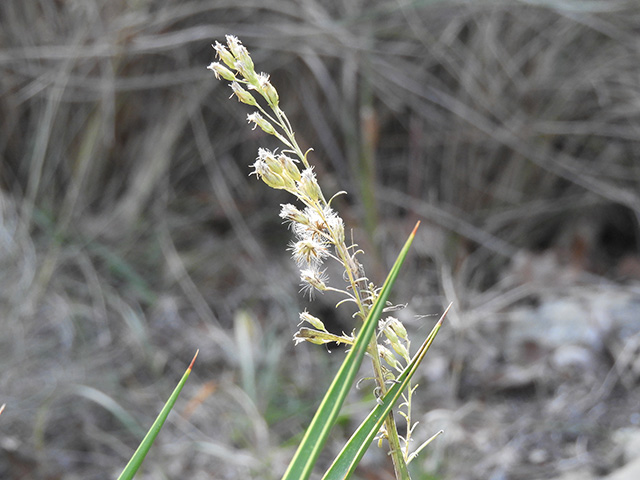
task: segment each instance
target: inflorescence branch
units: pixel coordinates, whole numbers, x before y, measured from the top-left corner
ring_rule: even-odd
[[[309,150],[303,153],[295,138],[295,134],[285,113],[279,107],[279,95],[266,73],[257,73],[248,51],[236,37],[227,35],[226,46],[216,42],[213,46],[220,61],[211,63],[207,68],[213,71],[217,79],[229,80],[233,95],[241,102],[257,109],[246,117],[248,122],[280,140],[287,148],[280,153],[260,147],[251,172],[272,188],[285,190],[301,201],[302,209],[290,203],[281,205],[280,216],[293,232],[294,239],[287,247],[300,270],[301,290],[311,296],[313,292],[336,292],[344,297],[336,306],[349,302],[356,303],[357,311],[353,314],[362,320],[366,318],[380,291],[367,277],[356,255],[363,253],[354,243],[347,245],[344,222],[330,204],[334,197],[347,192],[338,192],[327,202],[318,182],[313,168],[308,159]],[[379,322],[379,333],[368,346],[368,354],[371,358],[376,384],[375,392],[379,397],[386,392],[388,382],[395,379],[394,372],[401,372],[409,362],[409,341],[405,327],[397,318],[390,316]],[[378,436],[380,442],[387,438],[396,470],[399,462],[407,463],[417,452],[409,454],[409,444],[415,424],[411,423],[411,399],[415,388],[410,385],[404,397],[400,413],[407,422],[406,434],[402,438],[398,435],[393,414],[389,416]],[[301,327],[294,336],[295,343],[308,342],[318,344],[333,342],[352,346],[355,335],[336,335],[327,331],[323,323],[305,310],[300,315],[300,323],[311,325]],[[329,286],[329,277],[322,265],[329,258],[336,260],[344,269],[345,289]],[[261,105],[264,101],[272,113]]]

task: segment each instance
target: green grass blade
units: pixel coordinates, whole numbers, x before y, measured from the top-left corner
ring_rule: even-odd
[[[341,407],[354,381],[370,341],[374,333],[391,289],[397,278],[400,268],[406,257],[420,222],[418,222],[407,240],[393,266],[384,284],[377,300],[372,308],[359,333],[356,340],[335,377],[316,413],[282,479],[283,480],[308,480],[319,454],[338,415]]]
[[[387,392],[380,402],[362,423],[343,448],[323,477],[323,480],[344,480],[351,475],[375,436],[380,429],[386,417],[402,393],[407,387],[410,380],[420,364],[438,332],[447,313],[452,305],[449,305],[425,341],[391,388]]]
[[[131,480],[135,475],[163,425],[174,405],[183,387],[191,372],[194,363],[198,354],[199,349],[194,356],[189,366],[180,381],[167,401],[158,416],[124,469],[117,480]]]

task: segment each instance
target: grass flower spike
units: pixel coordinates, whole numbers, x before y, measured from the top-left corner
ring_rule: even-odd
[[[280,216],[292,231],[294,238],[288,248],[296,264],[300,268],[301,290],[311,297],[314,292],[335,292],[341,297],[337,304],[350,303],[354,306],[353,316],[363,321],[354,326],[354,331],[361,327],[360,335],[364,335],[365,325],[370,333],[365,345],[360,345],[353,336],[328,332],[323,322],[305,310],[300,315],[300,327],[294,336],[295,344],[306,342],[317,344],[333,342],[349,345],[370,357],[375,381],[375,393],[382,405],[390,383],[411,364],[407,331],[397,318],[391,317],[380,321],[378,335],[373,334],[375,326],[366,324],[369,318],[382,312],[384,308],[382,294],[386,297],[411,242],[407,242],[401,256],[394,266],[392,282],[380,290],[368,279],[358,257],[361,252],[356,245],[347,244],[343,220],[330,204],[335,195],[327,197],[322,190],[313,167],[308,158],[309,151],[303,152],[297,142],[289,120],[279,106],[280,95],[266,73],[257,73],[248,51],[235,36],[226,36],[226,46],[216,42],[213,47],[222,63],[212,63],[209,67],[217,78],[229,81],[233,92],[239,101],[257,109],[247,116],[247,121],[277,139],[285,146],[281,152],[260,148],[251,173],[255,175],[271,188],[286,190],[300,202],[300,207],[289,203],[281,205]],[[399,393],[387,402],[388,410],[383,414],[384,427],[374,426],[380,433],[379,438],[387,439],[397,479],[409,479],[407,464],[411,454],[408,449],[413,429],[410,416],[411,396],[414,389],[409,382],[410,374],[404,381],[405,395],[404,410],[399,413],[408,421],[407,432],[403,438],[398,434],[391,406]],[[344,271],[344,284],[334,285],[322,265],[328,260],[338,262]],[[296,467],[291,466],[283,478],[304,478],[309,473],[296,473]],[[315,426],[315,417],[307,435]],[[341,369],[334,382],[343,374]],[[325,407],[324,402],[316,415]],[[292,465],[298,460],[295,456]]]

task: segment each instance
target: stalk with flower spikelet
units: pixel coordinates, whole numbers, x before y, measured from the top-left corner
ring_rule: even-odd
[[[411,398],[415,388],[410,382],[410,377],[438,331],[441,320],[413,359],[409,355],[410,342],[405,328],[397,318],[390,316],[378,322],[380,315],[386,308],[386,297],[395,277],[381,289],[369,281],[357,257],[361,251],[346,242],[344,221],[331,206],[332,199],[345,192],[338,192],[327,200],[318,182],[313,168],[308,159],[309,151],[303,152],[297,142],[289,120],[279,106],[279,95],[266,73],[256,73],[253,62],[247,50],[235,36],[226,36],[226,46],[216,42],[214,47],[221,62],[215,62],[208,66],[217,78],[229,81],[233,93],[239,101],[258,109],[247,116],[248,122],[277,138],[287,147],[280,153],[260,148],[251,172],[270,187],[285,190],[297,198],[301,205],[285,204],[281,206],[280,218],[290,225],[294,238],[289,247],[293,258],[300,269],[300,276],[303,288],[307,293],[333,291],[344,297],[337,304],[352,303],[355,309],[354,316],[362,320],[359,335],[363,335],[370,317],[375,316],[374,322],[378,323],[379,335],[371,335],[366,342],[344,334],[336,335],[327,331],[322,321],[305,310],[300,316],[302,326],[294,336],[296,344],[304,341],[319,344],[334,342],[351,345],[350,356],[362,342],[362,353],[370,356],[376,383],[375,392],[379,405],[374,409],[380,417],[369,430],[378,435],[379,443],[387,439],[397,479],[409,479],[407,464],[424,445],[412,454],[408,450],[414,425],[411,420]],[[299,456],[313,456],[319,445],[301,446],[284,478],[307,478],[310,466],[297,470],[295,464]],[[323,265],[329,259],[336,261],[344,268],[346,284],[340,287],[332,286]],[[401,393],[404,399],[399,413],[406,418],[407,428],[404,437],[398,434],[391,407]],[[413,233],[392,272],[396,276],[416,229]],[[306,437],[315,425],[315,417]],[[327,405],[326,397],[319,411]],[[342,474],[337,474],[336,478],[347,478]],[[358,368],[350,367],[354,375]],[[327,478],[335,478],[327,471]],[[378,339],[384,339],[383,344],[378,344]],[[366,438],[370,442],[368,430]]]

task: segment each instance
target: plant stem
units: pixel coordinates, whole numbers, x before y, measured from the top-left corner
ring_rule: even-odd
[[[332,242],[335,247],[338,258],[343,265],[352,290],[354,299],[358,307],[358,314],[362,320],[366,319],[371,305],[374,303],[373,292],[368,292],[365,302],[363,299],[363,290],[369,289],[368,285],[361,287],[361,277],[360,266],[354,256],[350,255],[346,243],[338,237],[326,220],[322,207],[328,205],[323,194],[319,202],[314,201],[309,203],[323,219]],[[385,421],[385,426],[396,479],[401,480],[411,480],[402,451],[393,412],[390,412]],[[305,155],[299,147],[287,116],[278,106],[272,109],[276,118],[271,120],[283,130],[286,140],[278,134],[279,138],[296,154],[306,168],[310,167]],[[378,394],[383,396],[387,391],[384,374],[380,360],[376,335],[371,340],[369,347]],[[259,107],[265,114],[263,109]]]
[[[410,480],[408,469],[402,452],[393,411],[388,414],[385,424],[390,451],[394,467],[395,476],[399,480]],[[359,308],[359,312],[363,319],[367,318],[369,307],[362,302],[362,297],[361,292],[356,280],[358,267],[354,260],[348,255],[346,245],[342,243],[336,246],[337,253],[344,265]],[[372,365],[376,382],[380,395],[384,395],[387,390],[384,375],[380,361],[378,350],[377,338],[375,336],[371,339],[369,348],[371,353]]]

